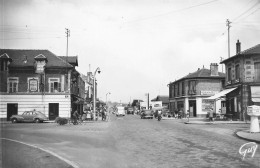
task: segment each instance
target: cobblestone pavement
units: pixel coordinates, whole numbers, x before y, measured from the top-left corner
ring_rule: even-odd
[[[126,115],[128,116],[116,118],[113,115],[110,122],[87,123],[80,125],[68,125],[60,126],[56,124],[13,124],[5,125],[2,134],[3,137],[10,138],[37,145],[41,147],[57,153],[59,155],[75,163],[80,167],[86,167],[97,168],[101,167],[116,168],[150,168],[195,167],[210,167],[214,168],[223,167],[240,168],[248,167],[252,168],[256,167],[260,167],[260,149],[258,148],[253,158],[250,158],[251,154],[247,154],[244,161],[239,153],[240,146],[248,142],[238,138],[233,134],[237,130],[247,129],[250,125],[242,124],[234,124],[230,125],[226,124],[218,125],[199,125],[185,124],[179,120],[163,120],[159,122],[154,119],[141,119],[136,115]]]
[[[119,145],[122,151],[127,154],[128,158],[132,158],[131,162],[133,167],[215,167],[260,167],[260,163],[259,159],[260,151],[257,151],[257,154],[253,158],[242,160],[240,154],[238,153],[240,146],[247,142],[234,136],[234,132],[238,129],[243,129],[249,125],[188,125],[181,123],[177,120],[164,120],[159,122],[155,120],[137,120],[126,117],[125,119],[116,121],[113,129],[118,130],[115,134],[120,141]]]

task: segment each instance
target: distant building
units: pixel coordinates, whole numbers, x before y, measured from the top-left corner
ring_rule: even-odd
[[[169,108],[169,96],[163,95],[158,95],[157,97],[151,100],[152,102],[155,101],[161,101],[162,102],[162,106],[166,108]]]
[[[169,90],[170,112],[181,111],[185,113],[189,112],[190,117],[205,117],[209,109],[213,107],[215,111],[222,107],[225,109],[225,102],[218,101],[214,108],[214,101],[208,100],[203,99],[214,95],[222,90],[223,90],[225,81],[225,74],[218,71],[218,64],[214,63],[210,65],[210,69],[203,68],[191,73],[184,77],[173,82],[169,83]]]
[[[14,114],[20,114],[28,110],[37,110],[42,112],[52,120],[59,116],[62,117],[71,117],[71,111],[77,110],[82,113],[82,107],[83,107],[85,83],[80,77],[78,72],[76,71],[75,66],[78,66],[77,61],[77,57],[59,57],[47,50],[32,50],[0,49],[0,61],[1,65],[0,74],[1,79],[0,90],[1,97],[0,98],[0,118],[9,120],[10,116]]]
[[[222,61],[221,63],[225,64],[226,70],[226,79],[225,88],[234,90],[226,95],[227,105],[227,113],[231,115],[233,119],[243,120],[246,115],[246,110],[247,106],[254,105],[260,105],[260,44],[245,50],[241,52],[241,44],[238,39],[236,46],[236,55],[233,56]]]

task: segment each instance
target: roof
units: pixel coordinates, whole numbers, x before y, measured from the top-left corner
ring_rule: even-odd
[[[65,56],[59,56],[59,57],[67,62],[71,63],[69,64],[75,64],[73,65],[78,66],[78,57],[76,56],[67,56],[69,57]]]
[[[218,72],[218,76],[211,76],[211,71],[209,69],[201,68],[203,69],[198,69],[198,70],[192,73],[190,73],[187,75],[181,78],[180,79],[173,82],[171,83],[175,83],[175,82],[187,79],[191,79],[202,78],[214,79],[225,78],[226,74],[225,76],[225,73]]]
[[[48,50],[32,50],[14,49],[0,49],[0,56],[5,54],[9,56],[12,60],[10,67],[33,67],[35,62],[35,57],[38,58],[42,58],[46,57],[47,61],[46,68],[51,68],[49,67],[56,68],[62,68],[66,67],[68,68],[72,68],[73,66],[69,64],[65,61],[54,54]]]
[[[163,95],[158,95],[157,97],[151,100],[152,101],[162,101],[162,103],[168,103],[169,101],[169,96]]]
[[[219,63],[224,63],[232,59],[236,58],[240,56],[248,56],[256,54],[260,54],[260,44],[258,44],[246,50],[242,51],[235,55],[226,59]]]

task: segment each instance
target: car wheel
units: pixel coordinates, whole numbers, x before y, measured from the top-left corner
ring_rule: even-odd
[[[35,119],[35,123],[40,123],[40,119],[36,118],[38,119]]]
[[[17,119],[15,118],[14,117],[11,121],[13,122],[11,123],[17,123]]]

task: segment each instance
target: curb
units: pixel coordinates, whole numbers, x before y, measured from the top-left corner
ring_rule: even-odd
[[[258,140],[257,140],[243,136],[239,135],[239,132],[245,132],[245,130],[237,130],[239,131],[235,131],[234,133],[238,138],[253,142],[255,142],[259,144],[260,144],[260,141]],[[259,135],[260,137],[260,132]]]

